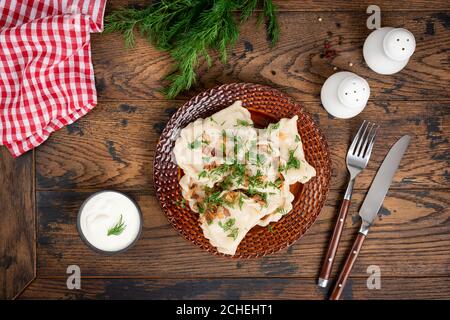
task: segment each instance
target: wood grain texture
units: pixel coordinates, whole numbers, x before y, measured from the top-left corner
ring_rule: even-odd
[[[365,64],[362,54],[364,40],[370,32],[365,25],[366,16],[364,12],[320,12],[322,22],[318,21],[319,13],[282,12],[278,16],[281,27],[280,41],[274,49],[270,48],[263,30],[255,32],[255,19],[248,22],[241,29],[240,39],[230,54],[230,61],[225,66],[216,60],[209,71],[203,65],[199,70],[199,78],[196,88],[179,97],[183,99],[212,86],[232,82],[251,82],[269,85],[280,89],[296,98],[301,102],[319,100],[320,89],[325,79],[334,72],[333,67],[354,72],[367,79],[371,87],[371,99],[375,101],[396,100],[450,100],[450,94],[447,88],[450,81],[449,63],[448,59],[450,43],[450,15],[448,11],[422,12],[382,12],[383,25],[405,27],[415,34],[417,45],[416,51],[407,66],[402,72],[389,76],[379,75],[370,70]],[[173,62],[167,54],[159,53],[139,36],[135,48],[125,49],[119,34],[93,34],[92,39],[93,62],[96,75],[99,100],[159,99],[163,97],[156,91],[161,87],[160,79],[172,68]]]
[[[291,247],[276,254],[259,259],[239,260],[214,256],[195,247],[177,234],[161,211],[154,195],[141,192],[128,193],[137,201],[141,208],[144,220],[142,236],[135,246],[125,253],[115,256],[105,256],[91,251],[78,236],[75,223],[78,208],[90,193],[70,191],[66,192],[40,191],[37,198],[38,212],[38,268],[40,277],[64,276],[68,265],[74,264],[79,265],[85,276],[144,277],[162,278],[167,277],[185,278],[194,277],[317,277],[337,213],[339,201],[343,196],[338,192],[331,192],[326,205],[319,219],[303,238]],[[450,272],[449,204],[448,193],[444,191],[391,190],[380,213],[380,217],[372,228],[351,276],[365,276],[367,267],[372,264],[379,265],[384,275],[416,277],[426,276],[448,276]],[[354,240],[359,226],[359,219],[356,215],[365,193],[359,191],[354,194],[353,202],[343,235],[332,274],[334,278]]]
[[[402,26],[413,32],[417,41],[417,49],[406,69],[392,76],[377,75],[365,65],[362,55],[363,42],[370,31],[366,28],[366,8],[372,1],[321,0],[275,1],[280,10],[281,40],[274,49],[270,49],[262,27],[256,33],[255,18],[245,24],[227,65],[217,63],[209,70],[201,66],[196,88],[180,96],[178,101],[165,101],[159,93],[160,79],[173,66],[170,57],[155,50],[139,37],[134,49],[125,49],[119,34],[92,34],[92,55],[100,104],[81,120],[53,134],[50,139],[36,150],[36,205],[34,201],[32,152],[13,161],[3,148],[0,152],[0,214],[5,222],[0,225],[0,298],[13,298],[34,276],[34,230],[33,205],[37,207],[37,279],[22,293],[21,298],[97,299],[323,299],[328,291],[315,286],[346,183],[345,154],[353,136],[363,119],[381,124],[381,131],[368,167],[357,180],[355,194],[332,274],[335,279],[354,240],[359,224],[356,213],[379,165],[392,144],[403,134],[411,134],[413,140],[396,176],[377,221],[364,244],[344,293],[344,299],[445,299],[450,297],[450,212],[449,93],[450,2],[443,0],[380,0],[383,26]],[[303,239],[284,251],[262,259],[242,261],[212,256],[188,243],[174,231],[162,213],[154,195],[152,169],[154,151],[159,135],[169,118],[186,99],[203,90],[219,84],[240,81],[260,83],[278,88],[303,103],[325,133],[331,149],[333,165],[332,190],[320,218]],[[102,256],[88,249],[77,234],[75,221],[78,207],[90,193],[106,188],[125,191],[137,200],[144,214],[144,227],[141,239],[131,250],[118,256]],[[354,71],[368,80],[372,91],[370,104],[361,115],[351,120],[339,120],[327,115],[320,105],[320,88],[327,77],[338,70]],[[66,288],[66,267],[71,264],[80,265],[83,278],[81,291]],[[367,290],[367,268],[370,264],[380,266],[382,274],[382,290]],[[143,0],[108,0],[107,12],[122,5],[141,5],[151,1]]]
[[[42,190],[119,188],[123,190],[142,190],[153,191],[152,168],[154,152],[159,136],[170,116],[174,113],[181,102],[162,101],[136,102],[123,103],[109,102],[102,102],[89,114],[74,124],[55,133],[38,150],[36,158],[37,188]],[[333,166],[332,189],[340,190],[345,187],[348,177],[345,162],[345,155],[353,137],[363,119],[382,125],[368,166],[357,179],[355,188],[367,190],[379,165],[393,143],[404,134],[410,134],[413,139],[394,179],[392,188],[449,188],[450,141],[449,118],[450,109],[447,102],[370,102],[362,114],[350,120],[343,120],[330,118],[318,102],[304,104],[306,110],[310,112],[326,136],[331,150]]]
[[[255,299],[262,300],[271,299],[275,300],[284,299],[323,299],[327,297],[327,290],[318,288],[313,279],[285,279],[281,278],[267,279],[133,279],[81,279],[81,290],[68,290],[66,286],[66,279],[41,279],[34,282],[22,295],[20,299],[175,299]],[[413,279],[400,277],[396,278],[387,278],[382,276],[380,290],[367,290],[366,278],[355,278],[350,280],[344,292],[343,299],[347,300],[354,299],[360,300],[373,299],[444,299],[450,297],[450,277],[422,278]]]
[[[10,299],[15,297],[35,276],[35,227],[34,192],[33,153],[30,152],[18,159],[14,159],[3,146],[0,150],[0,218],[1,218],[0,229],[0,299]]]
[[[274,0],[273,2],[275,3],[279,11],[334,11],[360,11],[364,12],[368,6],[374,4],[373,1],[367,0],[352,1],[344,0]],[[413,0],[398,0],[394,2],[390,0],[380,0],[375,3],[380,7],[382,11],[398,11],[421,10],[450,10],[450,5],[448,1],[444,0]],[[152,0],[110,0],[108,3],[108,9],[110,10],[124,6],[140,6],[152,3]]]

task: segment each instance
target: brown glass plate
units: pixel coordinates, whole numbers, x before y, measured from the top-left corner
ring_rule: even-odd
[[[173,148],[180,131],[191,122],[199,118],[204,118],[230,105],[237,100],[241,100],[243,104],[251,113],[256,125],[263,127],[282,118],[290,118],[298,114],[298,130],[301,136],[306,159],[317,171],[317,175],[304,185],[295,186],[291,189],[294,193],[295,197],[293,210],[279,221],[271,224],[271,231],[265,227],[254,227],[241,242],[233,258],[255,258],[276,252],[290,245],[303,236],[317,218],[324,204],[329,189],[331,172],[331,163],[329,150],[325,138],[308,113],[298,104],[277,90],[266,86],[247,83],[225,84],[206,91],[194,97],[180,108],[172,117],[166,126],[157,145],[154,163],[154,178],[157,197],[164,212],[171,224],[184,238],[210,253],[219,254],[204,236],[198,220],[198,214],[190,210],[188,206],[184,207],[179,204],[182,199],[179,183],[182,173],[174,161]]]

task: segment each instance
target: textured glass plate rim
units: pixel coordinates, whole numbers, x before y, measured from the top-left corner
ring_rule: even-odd
[[[271,254],[275,253],[290,246],[297,241],[301,239],[317,220],[325,203],[330,188],[331,170],[331,160],[329,148],[325,137],[308,112],[291,98],[279,91],[268,86],[250,83],[231,83],[214,87],[198,94],[182,105],[172,116],[166,125],[157,144],[153,165],[154,185],[159,204],[166,217],[172,226],[184,239],[198,247],[212,254],[237,259],[245,259],[262,257]],[[210,248],[205,246],[202,242],[210,242],[204,237],[203,233],[199,234],[193,239],[181,228],[175,222],[172,217],[169,207],[162,203],[160,190],[156,183],[157,179],[156,165],[158,161],[158,153],[164,140],[175,137],[173,130],[177,129],[176,125],[177,119],[182,118],[183,114],[193,111],[202,103],[203,99],[214,96],[221,92],[226,92],[228,88],[254,88],[260,92],[266,92],[275,95],[276,98],[281,98],[286,99],[288,103],[299,109],[297,115],[301,114],[307,118],[318,134],[317,140],[322,142],[324,150],[324,155],[326,160],[326,164],[323,169],[325,182],[322,186],[326,189],[322,191],[323,199],[315,209],[317,212],[299,235],[292,241],[281,239],[280,244],[275,249],[254,253],[229,255],[218,252],[214,247]],[[199,114],[197,118],[206,117],[208,112],[203,112],[203,114]],[[270,114],[274,119],[281,119],[277,114]],[[297,209],[298,203],[294,203],[293,211]],[[187,210],[192,214],[197,215],[188,208]]]

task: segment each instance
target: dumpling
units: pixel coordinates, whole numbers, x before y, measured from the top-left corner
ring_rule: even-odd
[[[290,119],[284,119],[263,129],[254,128],[250,113],[239,100],[232,105],[207,118],[196,120],[181,130],[174,147],[174,153],[177,163],[184,172],[184,176],[180,180],[182,195],[191,209],[199,214],[199,219],[204,235],[219,252],[233,255],[244,237],[255,225],[266,226],[272,222],[276,222],[291,211],[294,196],[290,191],[290,185],[298,182],[305,183],[315,175],[315,169],[305,161],[302,143],[297,128],[297,115]]]

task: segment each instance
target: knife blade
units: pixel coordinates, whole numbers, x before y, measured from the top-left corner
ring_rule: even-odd
[[[379,210],[380,209],[390,186],[395,173],[406,150],[412,137],[405,135],[398,140],[391,148],[386,156],[375,177],[359,211],[359,214],[363,221],[363,225],[367,224],[370,226],[377,215]]]

